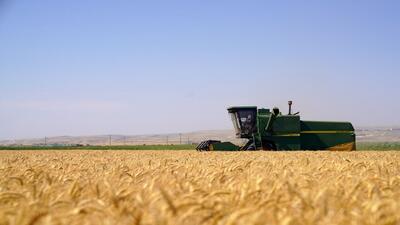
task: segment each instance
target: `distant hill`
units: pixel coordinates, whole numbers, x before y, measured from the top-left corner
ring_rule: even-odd
[[[0,145],[61,145],[110,145],[131,145],[154,144],[185,144],[198,143],[203,140],[212,139],[227,141],[230,141],[237,144],[241,144],[245,140],[236,139],[233,130],[208,130],[206,131],[199,131],[179,134],[179,133],[145,135],[104,135],[82,136],[62,136],[27,139],[7,140],[1,140]],[[387,127],[361,127],[356,130],[357,140],[359,142],[400,142],[400,127],[395,127],[391,128]]]
[[[356,128],[357,141],[364,142],[400,142],[400,127],[361,127],[357,129]]]
[[[235,138],[233,131],[229,130],[209,130],[207,131],[203,131],[184,133],[155,134],[149,135],[104,135],[82,136],[59,136],[27,139],[5,140],[0,140],[0,145],[66,145],[110,145],[131,145],[154,144],[187,144],[198,143],[203,140],[212,139],[231,141],[237,143],[241,143],[241,141]]]

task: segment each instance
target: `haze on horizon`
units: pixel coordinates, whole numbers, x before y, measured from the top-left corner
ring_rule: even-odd
[[[125,134],[146,134],[218,129],[228,129],[232,127],[225,108],[235,105],[254,105],[267,108],[278,106],[283,112],[287,112],[287,100],[294,100],[294,111],[300,111],[303,120],[350,120],[356,126],[399,126],[400,122],[398,99],[400,95],[400,1],[311,1],[307,2],[293,1],[80,1],[14,1],[0,0],[0,139],[9,139],[65,135]]]

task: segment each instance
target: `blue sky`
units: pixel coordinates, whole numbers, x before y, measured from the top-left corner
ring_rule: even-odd
[[[304,120],[340,120],[351,121],[357,126],[400,125],[399,87],[400,81],[400,1],[137,1],[49,1],[0,0],[0,139],[69,135],[159,133],[232,128],[226,110],[227,106],[238,105],[277,106],[287,111],[287,100],[294,100],[294,109],[300,111]]]

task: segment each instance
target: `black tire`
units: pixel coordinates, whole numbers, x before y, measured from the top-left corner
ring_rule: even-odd
[[[277,149],[276,145],[274,145],[276,144],[270,141],[265,141],[267,142],[263,142],[263,150],[269,150],[276,151]]]

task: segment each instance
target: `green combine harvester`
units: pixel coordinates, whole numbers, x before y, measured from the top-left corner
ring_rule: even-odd
[[[350,151],[355,150],[355,137],[354,128],[350,122],[307,121],[300,120],[299,112],[292,114],[291,109],[292,101],[289,101],[289,111],[288,115],[284,115],[275,107],[272,111],[263,108],[259,109],[253,106],[232,107],[227,108],[233,123],[237,138],[249,139],[244,146],[238,146],[230,142],[223,142],[215,140],[209,140],[201,142],[196,148],[199,151],[228,151],[251,150],[319,150]]]

